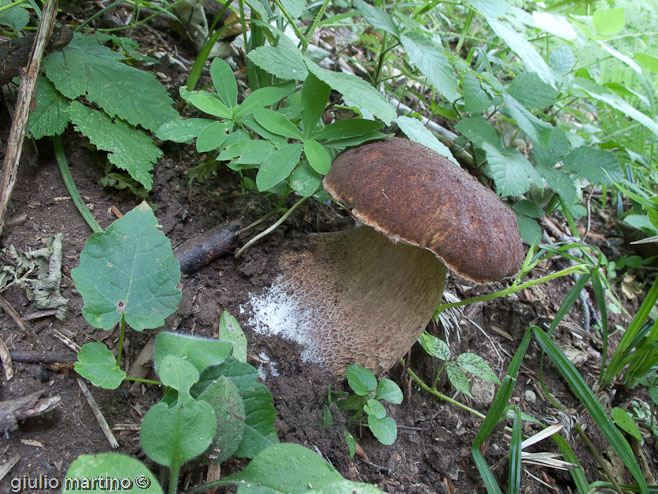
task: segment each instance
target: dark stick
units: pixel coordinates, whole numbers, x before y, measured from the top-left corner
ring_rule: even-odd
[[[174,254],[180,264],[181,271],[186,274],[190,274],[213,261],[220,256],[228,252],[234,245],[242,225],[239,221],[235,221],[227,225],[222,225],[214,228],[196,237],[189,240],[175,249]]]

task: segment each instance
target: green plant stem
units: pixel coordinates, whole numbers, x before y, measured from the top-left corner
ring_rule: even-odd
[[[103,231],[103,229],[96,220],[84,202],[77,189],[73,180],[63,147],[60,135],[55,135],[53,138],[54,150],[61,174],[66,187],[72,199],[74,204],[93,232],[98,233]]]
[[[178,478],[180,469],[180,465],[177,465],[170,468],[169,491],[170,494],[176,494],[177,490]]]
[[[302,46],[308,45],[308,41],[304,35],[295,23],[293,18],[289,14],[283,6],[279,0],[274,0],[276,4],[280,10],[299,39]]]
[[[239,258],[245,249],[259,240],[273,231],[285,221],[296,208],[308,199],[308,197],[302,197],[278,220],[273,224],[265,230],[251,239],[242,247],[235,253],[235,258]]]
[[[123,380],[137,382],[159,386],[162,386],[162,382],[148,379],[137,378],[131,377],[127,377]]]
[[[324,1],[314,19],[313,22],[306,31],[304,38],[302,40],[302,53],[304,56],[306,52],[311,39],[320,22],[322,17],[323,17],[330,0],[324,0]]]
[[[537,279],[532,280],[518,285],[513,285],[503,290],[489,294],[460,301],[448,304],[442,304],[437,308],[437,312],[447,309],[460,306],[493,299],[508,295],[524,289],[533,286],[546,282],[559,277],[570,275],[576,273],[583,273],[587,271],[584,265],[576,265]]]
[[[117,367],[121,368],[120,367],[122,351],[123,347],[123,343],[125,335],[125,317],[122,316],[120,324],[120,335],[117,354]]]
[[[614,474],[612,473],[607,465],[607,463],[598,453],[596,448],[585,434],[580,424],[576,424],[575,429],[576,431],[583,441],[585,445],[590,452],[593,456],[607,476],[618,494],[624,494],[614,477]]]
[[[0,13],[11,8],[26,2],[28,0],[18,0],[14,2],[7,5],[3,6],[0,7]]]
[[[458,58],[460,53],[460,52],[466,38],[466,34],[469,30],[473,19],[475,11],[471,8],[468,12],[458,43],[455,49],[455,53]]]

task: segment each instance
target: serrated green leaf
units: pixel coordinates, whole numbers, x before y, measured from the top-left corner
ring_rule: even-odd
[[[542,230],[539,224],[533,219],[527,216],[520,214],[516,215],[518,229],[522,239],[530,245],[540,240],[542,235]]]
[[[503,94],[503,98],[510,115],[517,123],[520,128],[537,143],[542,146],[547,146],[549,142],[550,137],[553,127],[548,123],[534,116],[530,111],[508,94]]]
[[[225,310],[220,317],[219,326],[219,340],[223,342],[226,341],[232,343],[232,356],[239,361],[246,363],[247,359],[247,340],[242,329],[239,325],[237,319]]]
[[[551,132],[547,145],[543,146],[539,143],[534,143],[532,153],[534,158],[538,165],[549,167],[551,167],[560,161],[570,153],[570,144],[564,132],[560,127],[554,127]]]
[[[522,105],[529,110],[539,110],[552,105],[558,96],[558,92],[551,86],[541,81],[537,74],[529,72],[524,72],[515,78],[508,88],[508,94]]]
[[[21,31],[26,27],[29,22],[30,18],[29,14],[26,8],[26,4],[19,4],[13,6],[7,10],[0,12],[0,25],[5,25],[10,27],[17,31]],[[0,0],[0,6],[4,7],[13,3],[13,0]]]
[[[643,441],[641,433],[631,414],[625,410],[619,407],[614,407],[612,410],[612,417],[616,425],[625,432],[636,439],[641,443]]]
[[[248,56],[249,60],[262,69],[271,74],[283,80],[305,80],[308,75],[308,70],[304,62],[303,56],[300,51],[286,46],[280,45],[278,46],[261,46],[249,52]]]
[[[369,111],[388,125],[396,118],[396,112],[394,107],[377,90],[361,79],[351,74],[330,71],[321,67],[314,62],[307,58],[305,60],[307,67],[311,73],[335,90],[357,102],[365,109]]]
[[[565,202],[569,206],[573,204],[577,199],[577,191],[572,179],[569,175],[561,170],[541,165],[537,165],[536,169],[543,179],[547,182],[551,189],[559,195]]]
[[[576,59],[570,47],[566,46],[559,46],[552,51],[549,58],[550,66],[556,74],[563,76],[570,72],[576,63]]]
[[[456,365],[447,365],[446,368],[446,372],[449,380],[452,385],[457,391],[465,394],[471,398],[470,388],[466,374]]]
[[[377,386],[377,380],[371,371],[358,364],[350,364],[346,370],[346,374],[349,385],[356,394],[362,396],[366,396],[370,394],[374,394]]]
[[[126,492],[136,491],[138,487],[140,493],[149,494],[163,494],[163,490],[159,484],[156,476],[141,462],[131,457],[116,453],[103,453],[95,455],[81,455],[69,466],[62,489],[61,494],[77,494],[81,491],[93,492],[92,481],[99,478],[121,479],[122,481],[131,480],[131,489],[126,482]]]
[[[397,384],[391,380],[387,378],[381,378],[377,390],[377,399],[384,400],[395,404],[399,404],[403,401],[403,396],[402,392]]]
[[[394,443],[397,438],[397,426],[394,420],[390,417],[377,418],[376,415],[368,415],[368,420],[367,420],[369,429],[378,440],[380,442],[385,445],[390,445]]]
[[[491,145],[485,142],[482,146],[487,155],[487,171],[495,183],[497,192],[502,196],[516,196],[524,193],[529,189],[531,180],[536,183],[541,183],[541,178],[537,172],[522,154],[514,149],[506,149],[502,151]]]
[[[151,138],[144,132],[119,119],[113,120],[103,112],[89,108],[74,100],[69,107],[69,115],[77,130],[83,134],[98,148],[108,152],[108,160],[120,168],[127,171],[132,178],[144,186],[147,190],[151,189],[153,180],[151,173],[154,164],[162,155],[162,151],[153,144]]]
[[[361,0],[355,0],[354,5],[365,19],[373,26],[397,37],[399,35],[399,31],[392,18],[386,11],[375,7]]]
[[[433,133],[429,130],[417,119],[404,116],[401,116],[397,118],[396,122],[400,128],[411,140],[419,143],[437,152],[438,154],[447,158],[458,166],[459,166],[458,162],[453,156],[449,148],[439,141]]]
[[[231,123],[220,122],[214,121],[199,133],[196,143],[196,148],[197,152],[202,153],[214,150],[220,147],[225,142],[232,127]]]
[[[69,115],[68,111],[69,101],[65,98],[57,91],[49,80],[44,77],[39,76],[34,98],[35,109],[30,112],[27,127],[27,132],[35,139],[39,139],[45,136],[52,136],[62,134],[68,125],[69,121]]]
[[[502,39],[510,48],[510,49],[520,57],[529,71],[534,72],[546,83],[552,86],[556,85],[553,73],[544,60],[534,47],[526,38],[511,27],[507,22],[501,21],[488,17],[487,21],[498,37]]]
[[[487,143],[497,148],[501,149],[501,139],[498,133],[485,118],[478,116],[461,119],[455,127],[456,129],[477,147],[483,147],[484,143]]]
[[[606,35],[612,35],[618,33],[624,28],[625,20],[625,8],[613,8],[611,9],[600,9],[594,12],[592,19],[593,26],[599,34]]]
[[[487,382],[490,382],[496,384],[500,384],[500,381],[487,362],[480,356],[474,353],[467,352],[460,354],[457,358],[457,363],[462,369],[474,375]]]
[[[168,239],[157,227],[158,222],[149,206],[144,203],[111,224],[104,232],[91,234],[80,256],[80,265],[71,271],[71,275],[84,301],[83,316],[92,326],[108,330],[112,328],[124,317],[128,325],[138,331],[162,326],[166,318],[176,310],[182,293],[176,287],[180,279],[180,269]]]
[[[310,490],[307,494],[383,494],[383,491],[372,485],[360,482],[345,480],[341,480],[341,481],[329,484],[325,486]]]
[[[210,93],[196,91],[190,93],[187,99],[190,104],[203,112],[220,118],[231,119],[232,117],[232,111],[221,101],[217,95]]]
[[[292,172],[299,162],[302,149],[302,144],[288,144],[283,146],[272,154],[265,162],[261,164],[256,177],[256,183],[259,190],[264,191],[272,188],[287,178]]]
[[[464,110],[473,113],[480,113],[486,110],[493,104],[493,100],[487,92],[483,90],[479,80],[470,72],[465,75],[463,83],[464,103]]]
[[[237,106],[237,84],[230,65],[225,61],[217,57],[211,62],[210,73],[213,84],[219,96],[225,105],[232,108]]]
[[[281,0],[281,4],[287,13],[294,19],[301,17],[305,12],[307,8],[306,0]]]
[[[195,138],[209,125],[217,121],[214,120],[197,118],[190,118],[188,119],[179,119],[173,120],[162,125],[155,133],[156,137],[162,140],[168,140],[179,143],[187,142]]]
[[[612,152],[592,147],[582,146],[575,149],[568,155],[563,160],[565,170],[575,173],[596,184],[607,185],[620,180],[623,178],[619,162],[616,156]]]
[[[316,193],[321,188],[322,180],[322,175],[319,174],[304,160],[293,172],[290,176],[290,185],[293,190],[303,197],[309,197]]]
[[[531,218],[542,218],[544,215],[544,210],[538,205],[534,202],[526,199],[522,199],[514,204],[512,208],[515,213],[520,214],[527,216]]]
[[[304,148],[304,153],[311,167],[318,173],[323,175],[328,173],[331,166],[331,157],[326,149],[314,139],[308,139],[303,142]]]
[[[77,356],[78,360],[74,365],[76,372],[88,380],[95,386],[107,389],[114,389],[118,388],[126,377],[126,373],[120,369],[113,354],[103,342],[91,342],[83,345]]]
[[[179,333],[161,332],[157,334],[154,350],[154,369],[159,373],[160,366],[163,360],[169,355],[177,356],[185,359],[193,365],[200,372],[212,365],[216,365],[221,363],[230,355],[232,347],[230,342],[214,340]]]
[[[302,111],[302,123],[304,131],[304,137],[309,138],[313,133],[318,122],[322,116],[327,105],[330,94],[331,88],[311,73],[306,78],[303,84],[301,93]]]
[[[365,413],[369,415],[371,414],[375,416],[376,418],[381,419],[386,416],[386,411],[382,403],[375,399],[368,399],[363,409]]]
[[[298,128],[283,115],[279,112],[263,108],[254,110],[253,115],[256,121],[267,130],[275,134],[295,139],[301,140],[304,138]]]
[[[290,94],[290,89],[270,86],[258,89],[252,92],[239,106],[236,112],[236,117],[239,117],[252,114],[254,110],[272,105],[278,102]]]
[[[428,354],[439,359],[446,361],[450,360],[450,348],[445,342],[425,331],[421,335],[419,339],[419,343]]]
[[[134,126],[139,125],[147,129],[155,131],[162,125],[178,117],[178,113],[172,107],[173,103],[165,88],[152,73],[142,71],[122,63],[123,56],[100,44],[91,37],[76,33],[70,43],[63,50],[54,51],[44,61],[44,70],[47,77],[64,96],[73,99],[86,94],[88,100],[98,104],[109,115],[118,117]]]
[[[467,3],[484,16],[488,18],[497,18],[503,16],[507,11],[509,7],[505,1],[499,0],[467,0]]]
[[[432,40],[417,32],[411,31],[400,36],[400,40],[409,58],[420,71],[437,90],[441,94],[451,102],[462,96],[461,95],[458,88],[458,80],[455,76],[451,63],[444,53],[443,48],[437,45]]]
[[[373,120],[355,118],[340,120],[329,125],[312,136],[317,140],[325,140],[340,139],[360,136],[369,134],[382,128],[383,124]]]

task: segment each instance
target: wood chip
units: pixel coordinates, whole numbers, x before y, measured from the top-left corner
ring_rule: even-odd
[[[4,341],[0,339],[0,359],[2,362],[6,380],[8,381],[12,379],[14,374],[13,370],[12,361],[11,355]]]
[[[31,446],[37,447],[44,448],[44,446],[41,442],[34,440],[25,439],[21,439],[21,443],[26,445]]]

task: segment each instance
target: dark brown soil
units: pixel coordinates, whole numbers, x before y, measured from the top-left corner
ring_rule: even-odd
[[[299,443],[324,455],[346,478],[372,483],[388,493],[462,493],[485,492],[471,455],[471,446],[481,420],[464,411],[434,398],[409,381],[400,364],[387,373],[406,393],[403,405],[386,407],[401,427],[397,441],[391,446],[380,445],[367,430],[358,430],[334,407],[332,425],[323,425],[323,411],[328,389],[347,389],[319,367],[303,362],[295,344],[253,333],[243,310],[249,295],[266,289],[274,278],[280,252],[299,246],[308,232],[330,229],[341,216],[330,207],[310,202],[294,214],[280,228],[236,260],[230,253],[182,280],[183,296],[178,311],[167,320],[166,329],[204,336],[216,336],[219,315],[226,310],[237,317],[249,340],[248,362],[265,370],[265,383],[272,393],[277,414],[276,427],[281,441]],[[56,353],[71,352],[53,333],[57,330],[79,345],[101,339],[111,347],[116,345],[117,334],[92,329],[81,315],[82,301],[69,276],[91,231],[71,203],[52,154],[49,140],[36,142],[37,155],[28,143],[17,186],[13,194],[8,220],[26,215],[20,224],[6,228],[1,240],[4,247],[13,245],[20,250],[37,249],[58,232],[64,234],[63,296],[70,298],[68,320],[45,319],[30,322],[37,335],[35,342],[25,335],[5,313],[1,311],[2,339],[11,351],[32,350]],[[18,456],[18,462],[0,482],[0,493],[12,492],[11,478],[47,476],[62,479],[71,462],[81,454],[105,452],[111,449],[79,388],[75,372],[67,370],[54,371],[41,364],[14,363],[15,378],[3,381],[0,399],[8,400],[42,389],[46,395],[62,397],[55,419],[32,430],[25,427],[8,433],[1,441],[2,461]],[[213,227],[239,218],[246,224],[271,211],[277,199],[258,194],[241,193],[237,177],[227,170],[202,183],[189,184],[187,171],[199,162],[184,146],[165,144],[165,158],[156,166],[153,192],[147,197],[173,246]],[[453,356],[469,350],[483,356],[501,378],[529,324],[544,326],[552,319],[574,281],[563,278],[507,298],[468,307],[458,329],[448,334]],[[541,390],[538,379],[540,350],[532,343],[517,381],[511,404],[521,405],[525,412],[547,422],[561,422],[570,426],[562,433],[574,447],[590,481],[602,478],[597,464],[570,427],[581,422],[600,453],[606,454],[606,443],[550,363],[543,367],[546,387],[565,407],[564,412],[556,408]],[[97,182],[103,176],[104,156],[89,149],[83,139],[70,133],[64,140],[76,185],[103,228],[116,219],[110,208],[128,211],[141,201],[127,193],[100,187]],[[140,450],[138,427],[142,416],[160,397],[158,389],[125,385],[114,392],[89,387],[120,444],[118,451],[139,458],[158,471]],[[572,329],[582,326],[579,302],[554,334],[561,348],[578,350],[585,359],[579,370],[592,385],[601,366],[600,347]],[[522,476],[523,493],[568,492],[574,488],[567,472],[527,465]],[[506,453],[509,449],[509,435],[499,428],[486,444],[486,457],[502,485],[506,485]],[[127,333],[126,362],[132,362],[156,331]],[[407,361],[429,383],[437,365],[416,348]],[[463,298],[494,290],[502,286],[474,287],[452,278],[447,289]],[[33,310],[22,291],[13,288],[2,294],[22,316]],[[369,460],[358,457],[351,459],[342,433],[345,425],[358,440]],[[599,221],[593,231],[604,249],[618,233]],[[182,476],[186,485],[198,485],[203,479],[204,469],[195,469]],[[488,406],[459,395],[455,398],[486,414]],[[536,276],[566,267],[559,261],[541,267]],[[221,473],[236,471],[246,463],[230,460]],[[8,115],[3,109],[0,130],[4,140],[8,132]],[[544,440],[534,451],[555,450],[553,443]],[[624,302],[632,312],[641,299],[641,295]],[[274,376],[262,353],[277,362]],[[432,324],[429,330],[444,338],[445,330]],[[255,232],[243,233],[238,244],[243,245]],[[651,467],[656,471],[655,455],[646,450]],[[611,322],[626,325],[629,320],[617,318]],[[526,434],[538,429],[527,424]],[[443,392],[454,395],[446,383]],[[21,492],[43,492],[30,488]]]

